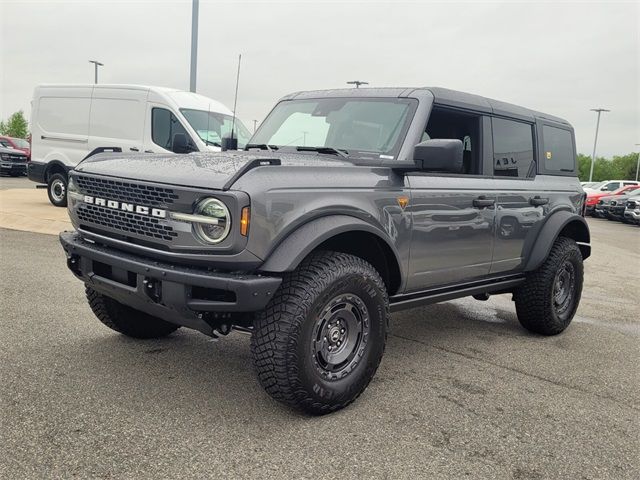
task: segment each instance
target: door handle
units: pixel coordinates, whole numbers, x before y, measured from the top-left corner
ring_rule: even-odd
[[[151,150],[145,150],[144,153],[155,153]]]
[[[531,198],[530,197],[529,203],[533,206],[540,206],[545,205],[549,203],[549,199],[547,198],[541,198],[540,196],[536,196]]]
[[[473,201],[473,205],[474,207],[483,208],[489,207],[494,205],[495,203],[495,199],[491,199],[484,197],[486,196],[481,196],[479,197],[474,199]]]
[[[139,152],[139,149],[136,147],[132,147],[129,149],[130,151]]]

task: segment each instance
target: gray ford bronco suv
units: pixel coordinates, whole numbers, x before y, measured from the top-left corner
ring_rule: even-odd
[[[70,270],[85,283],[88,303],[99,320],[111,329],[134,338],[165,337],[183,325],[215,338],[236,329],[251,333],[251,352],[260,383],[272,398],[316,415],[338,410],[358,398],[371,380],[383,356],[391,312],[465,296],[484,300],[491,294],[512,294],[518,319],[527,330],[544,335],[556,335],[568,327],[578,306],[583,283],[583,262],[590,254],[590,235],[584,217],[585,195],[577,178],[573,127],[562,119],[483,97],[439,88],[388,88],[317,91],[290,94],[277,103],[244,150],[183,155],[123,154],[99,155],[86,159],[69,174],[69,213],[76,231],[60,234]],[[181,132],[172,137],[179,145],[189,144]]]

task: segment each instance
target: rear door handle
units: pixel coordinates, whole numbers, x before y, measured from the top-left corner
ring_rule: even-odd
[[[484,197],[486,196],[481,196],[479,197],[474,199],[473,201],[473,205],[474,207],[483,208],[489,207],[494,205],[495,203],[495,199],[491,199]]]
[[[144,153],[155,153],[151,150],[145,150]]]
[[[130,151],[139,152],[139,149],[136,147],[132,147],[129,149]]]
[[[540,196],[536,196],[531,198],[530,197],[529,203],[533,206],[540,206],[545,205],[549,203],[549,199],[547,198],[541,198]]]

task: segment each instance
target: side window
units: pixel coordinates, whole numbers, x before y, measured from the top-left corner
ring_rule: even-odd
[[[543,126],[544,156],[544,167],[547,171],[570,172],[575,172],[575,157],[573,147],[573,143],[570,131],[545,125]]]
[[[173,151],[173,139],[175,134],[180,133],[184,134],[187,138],[188,142],[191,142],[190,137],[178,119],[173,113],[166,109],[160,108],[152,108],[152,114],[151,133],[153,142],[161,147],[171,151]]]
[[[425,141],[431,139],[458,139],[462,141],[463,145],[463,174],[477,175],[482,173],[481,149],[480,134],[480,116],[436,107],[431,114],[421,141]]]
[[[494,176],[502,176],[522,178],[526,178],[535,176],[535,167],[533,143],[533,128],[531,124],[498,118],[492,118],[492,125],[494,155],[493,164],[493,172]]]
[[[620,188],[620,182],[611,182],[606,185],[606,190],[609,191],[614,191]]]

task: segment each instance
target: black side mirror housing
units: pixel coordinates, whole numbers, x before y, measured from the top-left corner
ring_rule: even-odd
[[[414,161],[419,169],[425,171],[451,173],[461,173],[463,170],[463,144],[461,140],[457,139],[431,139],[420,143],[414,147]]]
[[[222,151],[233,150],[237,150],[238,148],[238,141],[236,137],[223,137],[221,143],[221,149]]]
[[[175,153],[183,154],[192,152],[194,149],[189,143],[185,134],[183,133],[177,133],[173,135],[172,147],[172,151]]]

